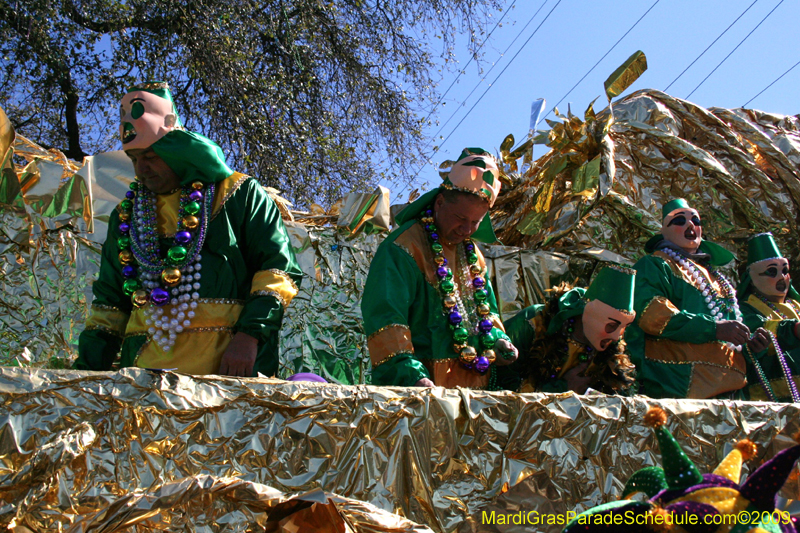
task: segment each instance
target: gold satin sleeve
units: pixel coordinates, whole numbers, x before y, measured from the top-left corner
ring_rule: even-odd
[[[656,296],[648,303],[639,319],[639,325],[642,330],[649,335],[658,336],[663,332],[672,317],[680,312],[678,308],[670,301],[666,297],[660,296]]]
[[[102,330],[123,338],[130,315],[115,307],[92,305],[91,312],[86,322],[85,330],[89,330],[93,329]]]
[[[298,288],[292,279],[286,272],[276,269],[267,270],[256,272],[253,278],[251,289],[251,294],[256,294],[273,295],[281,302],[284,308],[287,307],[298,292]]]
[[[367,341],[372,366],[376,367],[388,361],[395,356],[401,353],[414,353],[410,330],[407,325],[399,324],[390,324],[378,330],[370,335]]]

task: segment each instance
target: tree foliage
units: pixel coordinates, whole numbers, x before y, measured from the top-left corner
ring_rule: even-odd
[[[118,99],[133,83],[150,79],[169,80],[182,119],[189,129],[200,131],[221,144],[232,167],[260,178],[302,205],[312,200],[330,202],[344,193],[374,183],[385,169],[389,175],[407,176],[409,163],[420,150],[422,117],[437,96],[433,79],[439,55],[449,58],[457,33],[465,34],[473,47],[480,41],[483,27],[502,0],[0,0],[0,30],[5,37],[0,44],[0,103],[20,133],[45,146],[62,149],[68,157],[79,160],[86,155],[117,148]],[[432,49],[429,42],[442,42],[441,49]]]

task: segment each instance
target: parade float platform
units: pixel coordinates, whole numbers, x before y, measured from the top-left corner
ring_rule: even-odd
[[[746,473],[794,442],[790,436],[800,428],[797,405],[722,401],[658,400],[597,395],[492,393],[465,389],[390,388],[187,375],[130,368],[114,373],[0,368],[0,523],[18,531],[306,531],[313,530],[381,532],[559,531],[564,523],[546,523],[620,497],[627,478],[641,467],[660,464],[654,432],[641,422],[649,406],[660,405],[670,414],[670,430],[702,472],[710,472],[740,438],[750,438],[759,446],[758,455],[743,468]],[[785,498],[797,499],[799,489],[796,469],[783,489]],[[514,516],[524,516],[527,522],[514,524]]]
[[[99,374],[55,369],[70,365],[88,308],[109,214],[124,193],[133,173],[122,151],[96,155],[79,165],[17,136],[0,110],[0,269],[2,321],[0,371],[0,524],[16,531],[386,531],[487,532],[560,531],[559,518],[619,498],[626,479],[642,466],[659,464],[653,433],[640,422],[648,407],[658,404],[670,414],[670,430],[702,472],[709,472],[740,438],[748,437],[760,446],[757,456],[744,467],[745,474],[790,445],[800,423],[796,405],[475,391],[372,387],[359,303],[371,256],[391,225],[388,191],[350,195],[337,205],[297,212],[274,192],[305,277],[281,328],[280,377],[312,371],[334,383],[320,384],[253,378],[199,377],[135,369]],[[597,114],[589,105],[582,118],[567,112],[546,131],[516,148],[510,135],[499,148],[509,181],[490,215],[503,243],[483,248],[503,319],[545,298],[547,289],[563,281],[585,285],[602,262],[632,264],[660,225],[656,215],[665,199],[683,195],[704,213],[704,234],[740,256],[750,235],[770,230],[797,270],[800,261],[800,118],[744,109],[705,109],[655,90],[633,92]],[[781,494],[789,500],[799,497],[797,466]],[[534,161],[533,142],[548,144],[549,152]]]

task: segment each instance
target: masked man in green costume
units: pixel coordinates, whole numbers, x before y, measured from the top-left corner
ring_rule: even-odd
[[[741,347],[751,340],[750,330],[743,322],[735,292],[731,284],[716,268],[725,265],[734,259],[733,254],[720,246],[702,239],[702,225],[699,213],[683,199],[675,199],[662,206],[662,230],[645,245],[646,255],[635,264],[636,276],[634,301],[637,319],[629,330],[626,338],[631,359],[636,364],[641,394],[658,397],[706,399],[724,395],[728,397],[737,396],[740,389],[745,386],[745,363]]]
[[[285,309],[295,295],[301,274],[277,207],[256,180],[230,170],[218,145],[201,135],[182,128],[167,83],[153,81],[132,88],[122,99],[120,132],[123,148],[133,163],[137,178],[110,217],[108,235],[103,247],[99,276],[93,285],[94,302],[85,329],[81,334],[76,369],[109,370],[121,350],[120,366],[173,369],[186,373],[250,376],[258,372],[272,376],[278,368],[278,334]]]
[[[753,343],[745,348],[748,386],[745,390],[745,397],[752,400],[800,402],[797,385],[800,374],[800,294],[792,287],[788,259],[782,256],[771,234],[767,233],[754,236],[748,243],[748,257],[746,269],[738,288],[738,295],[745,324],[764,342]]]
[[[499,384],[504,388],[526,392],[565,392],[571,390],[581,395],[590,387],[610,394],[629,392],[635,381],[632,376],[634,367],[625,353],[625,344],[622,338],[625,328],[634,321],[633,300],[635,270],[615,265],[609,265],[600,270],[588,289],[576,288],[569,290],[564,286],[553,289],[548,303],[534,305],[524,309],[504,324],[511,341],[522,351],[519,360],[509,367],[510,372],[502,372]]]
[[[427,193],[404,209],[395,219],[399,227],[381,243],[371,264],[361,306],[373,369],[373,383],[379,385],[496,388],[497,367],[510,364],[517,356],[516,350],[505,335],[491,284],[487,278],[485,260],[474,241],[492,242],[496,240],[487,212],[500,191],[499,170],[493,157],[480,148],[467,148],[445,177],[442,186]]]

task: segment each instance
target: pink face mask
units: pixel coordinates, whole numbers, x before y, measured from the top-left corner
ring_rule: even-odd
[[[791,277],[789,273],[789,261],[785,258],[774,258],[760,261],[749,266],[749,270],[752,282],[756,289],[765,296],[780,296],[784,297],[788,293]]]
[[[663,221],[661,232],[665,239],[681,248],[695,252],[702,241],[702,227],[700,218],[698,213],[695,209],[689,208],[681,208],[669,214]]]
[[[120,107],[121,120],[120,125],[120,136],[124,150],[148,148],[170,131],[177,129],[177,117],[173,112],[173,106],[171,102],[147,91],[134,91],[125,95],[121,100]]]
[[[473,155],[460,160],[454,164],[449,173],[449,178],[454,186],[465,189],[478,192],[482,189],[486,190],[488,194],[487,199],[491,208],[499,193],[501,185],[499,178],[500,173],[494,158],[490,156],[477,155]],[[484,173],[489,171],[492,175],[492,183],[490,184],[484,180]],[[484,163],[480,166],[478,162]]]
[[[599,300],[592,300],[586,304],[582,316],[583,333],[592,346],[597,350],[601,351],[607,349],[612,342],[619,340],[622,336],[626,327],[634,321],[635,313],[627,314],[610,306]]]

